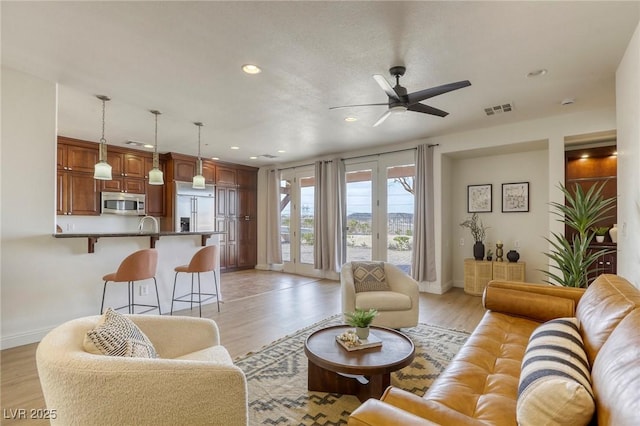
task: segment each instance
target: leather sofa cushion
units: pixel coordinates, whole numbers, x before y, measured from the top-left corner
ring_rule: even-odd
[[[597,401],[597,417],[599,425],[640,425],[640,309],[636,309],[621,321],[604,344],[598,354],[592,368],[592,381]]]
[[[425,417],[434,422],[441,424],[463,424],[481,422],[498,425],[516,425],[516,409],[518,385],[522,360],[531,334],[540,324],[539,322],[488,311],[467,342],[423,398],[429,402],[429,414]],[[468,419],[452,418],[452,413]]]
[[[640,292],[623,278],[615,275],[600,275],[589,287],[580,300],[576,309],[576,316],[579,321],[586,352],[590,363],[592,365],[600,349],[613,330],[626,315],[640,306]]]
[[[366,292],[361,292],[356,294],[356,308],[367,310],[371,308],[381,311],[392,311],[409,310],[412,306],[411,298],[405,294],[389,291],[368,291]]]

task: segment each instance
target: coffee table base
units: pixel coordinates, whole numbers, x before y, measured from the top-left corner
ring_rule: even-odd
[[[385,390],[390,384],[390,374],[384,374],[365,376],[369,383],[363,384],[355,378],[347,377],[335,372],[319,367],[309,360],[308,365],[308,390],[331,393],[337,393],[357,396],[360,401],[363,402],[370,398],[374,398],[379,399]]]

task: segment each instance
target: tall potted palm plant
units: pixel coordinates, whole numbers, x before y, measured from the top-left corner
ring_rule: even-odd
[[[548,277],[545,281],[551,284],[572,287],[587,287],[588,269],[599,256],[609,253],[611,250],[604,249],[596,251],[589,251],[588,249],[595,235],[593,228],[600,222],[611,217],[609,213],[615,206],[616,197],[604,198],[601,193],[605,183],[593,185],[587,192],[577,183],[572,191],[560,184],[558,185],[565,197],[565,204],[551,202],[551,213],[557,216],[557,220],[565,224],[570,240],[562,233],[551,233],[551,238],[544,237],[552,247],[551,251],[545,254],[552,262],[549,271],[541,270]]]

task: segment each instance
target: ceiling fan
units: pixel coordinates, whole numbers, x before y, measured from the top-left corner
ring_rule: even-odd
[[[385,92],[388,97],[388,103],[378,103],[355,105],[349,105],[333,107],[328,109],[335,109],[352,107],[371,106],[380,106],[384,105],[388,106],[388,110],[379,118],[373,126],[378,126],[392,114],[405,112],[406,110],[443,117],[447,116],[448,112],[420,103],[422,101],[448,92],[466,87],[472,84],[467,80],[451,83],[411,93],[407,93],[407,89],[399,84],[399,80],[404,74],[407,69],[403,66],[395,66],[389,69],[390,74],[396,78],[396,84],[394,88],[382,75],[378,74],[373,75],[374,79]]]

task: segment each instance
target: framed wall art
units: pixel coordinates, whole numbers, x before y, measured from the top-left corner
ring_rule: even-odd
[[[502,184],[502,212],[529,212],[529,182],[519,182],[515,183],[506,183]]]
[[[492,184],[483,184],[481,185],[468,185],[468,200],[467,205],[469,213],[492,212]]]

